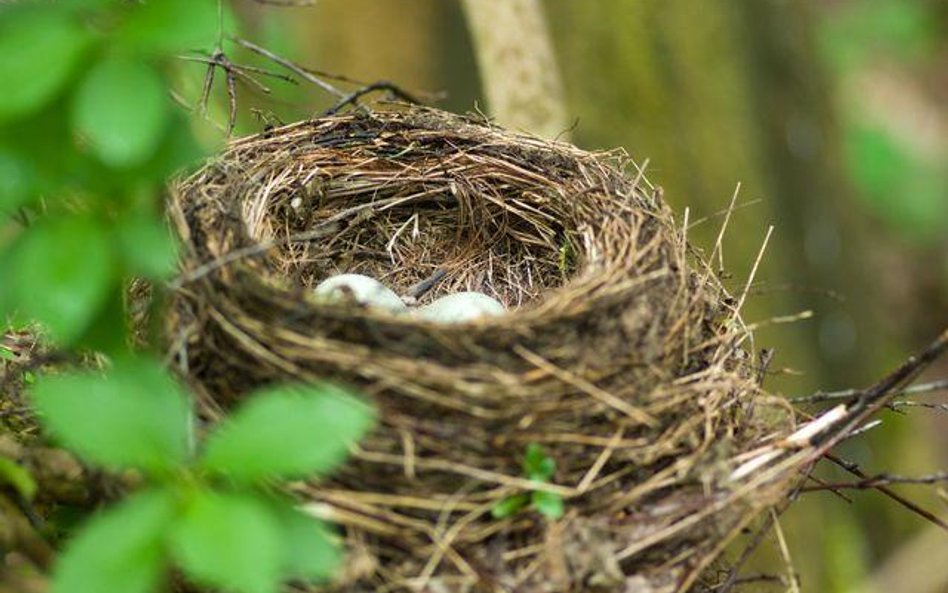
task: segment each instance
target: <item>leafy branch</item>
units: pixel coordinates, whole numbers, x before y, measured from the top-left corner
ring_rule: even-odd
[[[243,593],[273,593],[282,581],[291,578],[312,581],[327,580],[341,557],[329,526],[297,510],[289,499],[278,494],[271,482],[326,474],[344,460],[349,449],[373,424],[371,409],[346,391],[330,385],[270,388],[257,393],[197,445],[193,436],[193,419],[187,394],[156,362],[142,357],[119,360],[109,374],[89,373],[41,377],[32,392],[35,405],[49,433],[86,460],[113,471],[138,470],[148,484],[118,504],[97,514],[69,542],[54,569],[53,593],[88,591],[154,591],[175,564],[196,583]]]
[[[176,244],[162,217],[160,196],[169,177],[197,164],[215,146],[195,131],[206,108],[216,69],[224,69],[230,106],[228,132],[236,125],[236,82],[267,92],[260,78],[290,82],[290,76],[232,62],[220,47],[237,26],[222,0],[155,0],[128,2],[24,0],[0,5],[0,205],[0,326],[39,328],[46,353],[16,370],[47,433],[92,465],[140,478],[120,482],[145,484],[122,501],[91,516],[53,561],[53,593],[108,591],[143,593],[156,590],[174,565],[197,584],[243,593],[271,593],[284,579],[325,580],[341,559],[330,527],[297,510],[292,500],[280,493],[278,481],[327,474],[343,460],[349,448],[372,425],[372,410],[346,391],[330,385],[275,387],[261,391],[203,438],[198,438],[189,395],[154,358],[130,352],[123,301],[130,278],[145,278],[159,290],[177,269]],[[44,482],[8,456],[0,456],[1,503],[41,496]],[[182,77],[180,55],[207,65],[199,110],[176,109],[174,86]],[[51,546],[35,532],[23,513],[3,512],[0,525],[25,534],[14,541],[44,543],[44,554],[25,554],[43,572],[54,556]],[[104,371],[66,372],[61,368],[87,358],[94,351]],[[0,386],[6,410],[28,407],[8,394],[6,381]],[[7,342],[0,349],[4,364],[19,356]],[[62,374],[42,374],[52,366]]]

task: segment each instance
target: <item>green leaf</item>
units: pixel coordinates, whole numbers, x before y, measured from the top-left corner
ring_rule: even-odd
[[[4,88],[0,95],[0,122],[29,114],[43,108],[65,85],[75,70],[92,39],[91,35],[65,14],[52,8],[24,7],[18,10],[10,10],[0,18],[0,79]]]
[[[151,0],[135,8],[122,28],[118,33],[117,42],[131,49],[162,54],[190,51],[203,51],[208,52],[213,49],[217,42],[219,31],[218,2],[211,0]],[[232,27],[226,27],[234,21],[227,10],[225,13],[225,31],[232,31]]]
[[[0,457],[0,482],[11,486],[26,500],[31,500],[35,494],[37,486],[29,472],[24,468],[13,460],[6,457]]]
[[[116,56],[108,58],[98,63],[81,83],[73,102],[73,118],[75,129],[88,139],[92,148],[102,161],[113,167],[123,167],[141,163],[155,152],[169,117],[166,89],[159,74],[147,63]]]
[[[171,530],[172,554],[188,576],[198,584],[244,593],[275,593],[278,588],[287,545],[282,539],[281,525],[264,501],[248,495],[200,491]]]
[[[9,210],[18,205],[29,205],[42,196],[52,197],[75,193],[75,173],[82,162],[93,161],[91,157],[78,152],[74,144],[74,135],[69,124],[68,107],[72,98],[62,93],[38,113],[16,119],[0,127],[0,144],[6,156],[2,174],[9,177],[0,183],[1,188],[0,210]]]
[[[146,593],[157,591],[167,567],[164,536],[175,512],[174,498],[168,492],[161,490],[148,490],[135,495],[116,506],[108,509],[91,519],[67,545],[54,569],[51,593],[87,593],[91,592]]]
[[[198,141],[192,126],[209,125],[200,118],[188,118],[186,114],[180,110],[175,110],[172,114],[171,124],[155,155],[147,164],[148,168],[164,183],[167,178],[197,168],[211,150],[219,150],[223,148],[222,144],[216,143],[212,146],[204,147]]]
[[[168,228],[157,215],[151,216],[142,213],[129,215],[118,222],[116,232],[121,254],[129,270],[133,274],[152,279],[163,279],[175,272],[177,260],[177,247]]]
[[[92,461],[110,467],[133,467],[157,473],[175,470],[187,461],[189,452],[190,412],[188,399],[180,387],[158,363],[150,359],[138,358],[117,361],[111,372],[105,376],[94,373],[88,373],[40,377],[33,390],[33,396],[44,426],[66,446]]]
[[[931,57],[936,49],[939,30],[932,15],[932,8],[923,2],[906,2],[902,0],[876,0],[870,3],[842,5],[833,10],[833,18],[820,19],[817,38],[824,55],[839,72],[850,72],[870,66],[881,57],[891,63],[916,63]]]
[[[496,519],[501,519],[509,517],[526,507],[530,502],[530,494],[523,493],[504,498],[494,505],[491,510],[492,516]]]
[[[119,290],[113,290],[105,304],[100,310],[98,315],[91,321],[88,328],[74,343],[74,349],[86,349],[101,353],[107,356],[125,356],[128,351],[128,342],[129,316],[127,315],[125,297]]]
[[[254,395],[230,418],[226,420],[208,438],[202,462],[204,469],[225,475],[238,482],[255,482],[269,477],[292,478],[329,471],[345,458],[349,448],[372,426],[373,414],[368,406],[340,388],[323,384],[312,386],[285,386],[268,389]]]
[[[94,219],[78,215],[42,221],[22,234],[8,262],[11,285],[8,305],[17,308],[24,315],[42,322],[57,340],[67,343],[73,341],[84,331],[106,301],[113,286],[113,260],[106,230]]]
[[[555,464],[554,460],[546,455],[541,446],[535,443],[530,443],[527,447],[523,464],[523,470],[526,477],[533,480],[544,482],[550,480],[555,472]]]
[[[288,577],[317,582],[327,580],[340,565],[343,558],[339,547],[333,542],[330,528],[324,523],[292,507],[290,501],[282,502],[271,506],[281,525],[282,539],[285,543],[284,572]]]
[[[558,519],[562,517],[564,513],[564,505],[562,497],[558,494],[542,491],[534,491],[531,495],[531,506],[541,514],[549,519]]]
[[[36,181],[36,174],[35,167],[21,154],[5,146],[0,146],[0,216],[9,215],[19,207],[29,203],[35,195],[34,188]]]
[[[948,181],[940,163],[928,164],[887,130],[867,122],[851,123],[846,129],[844,145],[846,160],[851,176],[861,191],[858,195],[888,223],[904,232],[905,236],[915,241],[938,240],[943,236],[948,207],[944,196]]]

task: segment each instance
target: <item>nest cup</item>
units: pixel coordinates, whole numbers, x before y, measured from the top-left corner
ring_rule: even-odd
[[[293,488],[319,514],[336,522],[351,557],[331,591],[676,591],[711,585],[708,568],[729,541],[765,507],[785,496],[790,479],[773,479],[752,489],[736,487],[728,478],[737,461],[767,433],[787,431],[791,424],[760,390],[742,343],[747,336],[728,294],[700,258],[692,253],[657,191],[621,153],[596,154],[500,129],[480,120],[418,107],[335,115],[279,128],[234,142],[222,155],[172,189],[171,211],[185,248],[181,282],[175,296],[169,341],[181,367],[201,392],[204,412],[211,417],[252,389],[274,381],[327,379],[356,387],[378,407],[379,423],[337,475]],[[442,275],[420,302],[464,290],[482,291],[506,304],[508,314],[459,325],[442,325],[312,295],[315,284],[336,273],[367,273],[403,295]],[[497,501],[536,489],[563,496],[565,516],[551,521],[530,508],[500,520],[491,516]],[[532,483],[523,475],[524,450],[536,442],[557,465],[549,485]]]

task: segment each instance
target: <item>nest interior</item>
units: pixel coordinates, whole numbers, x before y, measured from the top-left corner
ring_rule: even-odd
[[[326,480],[294,486],[296,493],[337,524],[351,555],[345,571],[326,591],[685,591],[707,581],[707,567],[755,514],[785,494],[791,479],[773,479],[746,489],[727,480],[735,461],[769,435],[787,432],[793,420],[760,391],[734,300],[688,244],[657,189],[620,153],[596,154],[500,129],[481,120],[418,107],[336,115],[279,128],[234,142],[222,155],[172,189],[171,212],[185,248],[183,270],[169,323],[169,342],[181,369],[198,388],[209,417],[260,385],[279,380],[330,380],[354,386],[379,408],[379,424],[339,473]],[[507,315],[455,326],[429,323],[348,303],[318,300],[310,289],[324,278],[344,271],[372,275],[403,295],[442,275],[421,301],[467,289],[493,295],[508,307]],[[490,513],[499,500],[538,489],[560,495],[566,501],[564,518],[552,521],[529,509],[499,520]],[[550,484],[529,482],[521,469],[526,445],[537,442],[557,466]]]

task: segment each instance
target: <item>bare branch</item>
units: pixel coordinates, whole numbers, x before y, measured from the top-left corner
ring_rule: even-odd
[[[875,489],[882,486],[901,484],[927,485],[948,482],[948,471],[942,471],[922,476],[910,477],[891,474],[880,474],[851,482],[826,483],[802,487],[801,492],[830,490],[834,491],[846,489]]]
[[[304,68],[270,51],[247,40],[233,36],[231,39],[240,46],[266,58],[287,69],[294,73],[301,78],[317,86],[327,92],[341,99],[345,99],[348,95],[344,92],[331,85]]]
[[[911,512],[948,531],[948,524],[931,512],[921,507],[917,504],[900,495],[884,484],[880,484],[872,487]],[[858,464],[843,459],[827,452],[823,457],[850,473],[863,480],[868,479],[868,475],[860,469]]]
[[[860,394],[863,391],[859,389],[847,389],[838,391],[826,392],[818,392],[812,395],[792,398],[788,400],[791,403],[819,403],[831,401],[852,399]],[[892,393],[893,396],[904,396],[926,394],[939,391],[948,390],[948,378],[916,385],[905,388]]]
[[[206,116],[207,108],[216,70],[216,63],[210,63],[206,71],[201,94],[198,105],[199,113]]]
[[[352,104],[356,104],[359,99],[368,94],[379,91],[387,91],[392,94],[395,98],[411,103],[420,104],[419,100],[393,83],[386,81],[380,81],[365,86],[351,93],[343,98],[332,107],[325,112],[325,115],[332,115],[336,113],[346,106]]]
[[[228,118],[227,135],[230,136],[234,129],[236,123],[237,111],[237,102],[235,76],[232,69],[225,69],[226,75],[227,91],[229,107],[228,112]]]
[[[901,400],[897,401],[894,401],[890,403],[889,407],[895,410],[902,408],[913,407],[930,409],[938,411],[948,412],[948,403],[934,403]]]

